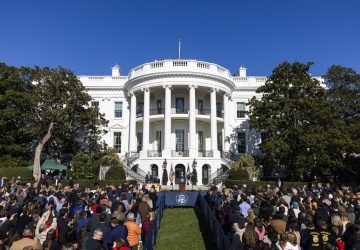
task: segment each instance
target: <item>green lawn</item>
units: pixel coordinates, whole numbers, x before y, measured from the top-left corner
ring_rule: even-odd
[[[161,226],[158,233],[156,244],[154,247],[155,250],[174,250],[181,249],[204,250],[202,249],[211,250],[216,250],[215,244],[212,239],[212,235],[210,230],[208,227],[206,222],[202,216],[201,211],[195,207],[193,208],[166,208],[164,211],[164,215],[161,221]]]

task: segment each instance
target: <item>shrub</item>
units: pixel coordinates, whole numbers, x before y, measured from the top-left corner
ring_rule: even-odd
[[[68,176],[73,178],[76,179],[83,179],[87,178],[94,179],[96,175],[97,174],[93,172],[93,164],[89,156],[80,151],[79,151],[76,156],[72,159],[71,164],[71,170],[68,171]]]
[[[13,177],[16,181],[17,177],[17,176],[21,176],[22,180],[22,182],[27,181],[31,182],[32,181],[34,180],[33,176],[32,171],[25,167],[14,167],[10,168],[0,168],[0,178],[5,177],[9,180],[11,180]]]
[[[231,169],[228,177],[229,180],[249,180],[250,176],[249,177],[249,172],[245,169]]]
[[[163,172],[162,178],[162,182],[166,185],[166,184],[168,181],[168,175],[166,167]]]
[[[193,172],[191,177],[191,181],[193,185],[197,183],[198,181],[197,172],[195,167],[193,170]]]
[[[126,178],[125,172],[122,166],[120,165],[116,166],[114,166],[110,167],[108,171],[106,172],[105,176],[105,180],[122,180]]]

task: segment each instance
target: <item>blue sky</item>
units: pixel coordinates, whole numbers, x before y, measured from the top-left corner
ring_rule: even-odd
[[[226,0],[218,1],[206,0],[152,0],[108,0],[104,1],[66,0],[57,1],[51,0],[2,0],[0,7],[0,61],[13,66],[44,66],[55,67],[59,65],[71,69],[78,75],[110,75],[112,66],[118,63],[122,70],[122,75],[127,75],[131,69],[144,63],[156,60],[178,58],[178,42],[181,38],[181,59],[195,59],[215,63],[229,69],[233,74],[241,64],[248,69],[248,75],[265,76],[270,75],[274,67],[286,60],[292,62],[296,60],[304,63],[311,61],[315,63],[311,69],[312,75],[317,76],[325,74],[328,68],[334,64],[352,68],[360,74],[360,0],[333,1],[307,0]]]

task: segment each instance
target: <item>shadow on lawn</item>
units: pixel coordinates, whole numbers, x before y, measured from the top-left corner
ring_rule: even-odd
[[[203,240],[206,247],[206,250],[216,250],[216,246],[214,240],[213,241],[213,236],[209,227],[208,226],[206,221],[202,214],[200,209],[199,208],[195,206],[194,209],[196,215],[199,223],[199,227],[202,234]]]

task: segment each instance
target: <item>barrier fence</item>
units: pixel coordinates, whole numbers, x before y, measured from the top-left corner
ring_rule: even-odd
[[[179,201],[176,206],[194,207],[195,205],[199,207],[212,233],[217,249],[222,250],[233,250],[232,245],[227,237],[224,233],[220,225],[216,219],[211,209],[205,199],[201,193],[197,194],[196,203],[191,202],[184,202],[184,197],[190,197],[186,200],[191,201],[195,194],[193,193],[188,193],[176,193],[175,196]],[[165,201],[167,194],[169,199],[174,199],[174,193],[169,193],[159,197],[158,204],[157,202],[158,207],[157,212],[153,221],[148,238],[143,248],[145,250],[152,250],[156,243],[156,239],[165,207]],[[166,202],[169,204],[169,201]]]

